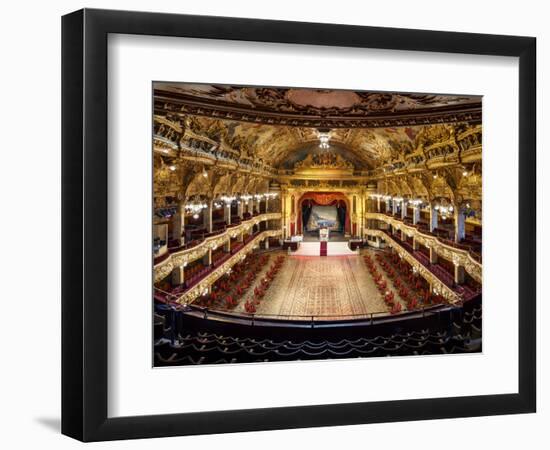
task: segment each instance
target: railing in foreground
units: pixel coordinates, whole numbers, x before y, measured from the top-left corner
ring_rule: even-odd
[[[382,321],[401,320],[408,317],[413,318],[426,317],[446,309],[456,308],[458,306],[445,304],[424,306],[413,310],[408,310],[393,314],[387,311],[381,311],[362,314],[336,315],[286,315],[264,314],[240,312],[219,309],[213,310],[205,307],[201,307],[193,305],[180,305],[170,304],[165,307],[176,311],[180,311],[186,314],[199,318],[214,320],[226,321],[251,326],[273,324],[275,323],[299,326],[310,326],[328,324],[336,322],[345,323],[368,324],[372,324],[376,321]]]

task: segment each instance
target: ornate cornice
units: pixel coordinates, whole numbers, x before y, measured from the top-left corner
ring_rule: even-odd
[[[301,127],[354,128],[409,126],[458,122],[481,122],[481,97],[428,94],[421,94],[313,89],[195,85],[157,83],[154,96],[155,113],[162,114],[184,115],[189,114],[222,119],[265,124]]]
[[[437,237],[423,233],[413,226],[408,225],[399,220],[381,213],[365,213],[365,219],[373,219],[382,221],[398,230],[403,230],[409,237],[413,237],[417,242],[429,248],[433,248],[437,254],[457,265],[463,266],[465,270],[472,278],[481,283],[482,281],[482,264],[473,259],[471,255],[468,251],[456,248],[448,245],[440,241]],[[388,236],[383,233],[382,237]],[[364,230],[366,232],[373,230]]]
[[[189,249],[184,249],[170,254],[170,256],[154,266],[154,282],[158,282],[168,276],[174,268],[196,260],[204,256],[209,250],[217,248],[224,244],[232,238],[236,237],[243,232],[249,231],[253,226],[258,224],[263,221],[281,219],[281,213],[269,213],[256,216],[249,219],[236,226],[228,228],[223,233],[209,237],[196,246]]]
[[[431,112],[399,114],[385,116],[354,118],[339,117],[335,118],[325,117],[313,118],[288,115],[282,116],[268,113],[240,112],[229,110],[214,106],[190,104],[183,103],[179,104],[163,99],[155,101],[155,113],[204,116],[213,118],[271,125],[317,128],[375,128],[413,126],[463,122],[478,123],[482,120],[481,105],[475,106],[460,110],[453,108]]]

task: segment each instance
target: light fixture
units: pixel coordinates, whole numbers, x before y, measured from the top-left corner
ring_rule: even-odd
[[[205,169],[204,167],[202,173],[203,177],[207,178],[208,176],[208,174],[206,170]]]
[[[169,168],[171,171],[175,171],[176,170],[176,166],[174,165],[170,165]]]
[[[385,199],[386,196],[385,196],[381,194],[375,193],[377,194],[371,194],[370,193],[369,198],[376,199]]]
[[[326,129],[319,129],[317,134],[320,142],[319,147],[322,149],[328,149],[330,146],[330,130]]]
[[[446,200],[444,198],[441,203],[437,203],[434,207],[434,210],[438,211],[438,212],[443,220],[445,220],[449,217],[453,215],[454,208],[455,207]]]
[[[197,219],[199,214],[202,210],[207,208],[208,206],[207,204],[202,202],[197,198],[196,200],[185,204],[185,210],[188,212],[193,214],[193,218]]]
[[[467,176],[468,175],[468,171],[464,170],[462,173],[463,176]]]
[[[225,195],[219,198],[228,205],[229,205],[237,198],[234,196],[229,196]]]

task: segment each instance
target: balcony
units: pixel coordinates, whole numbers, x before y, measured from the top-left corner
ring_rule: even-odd
[[[391,247],[392,247],[414,267],[430,282],[430,278],[425,276],[426,270],[438,280],[440,287],[447,291],[447,298],[469,300],[479,295],[478,291],[465,284],[458,285],[455,283],[454,276],[447,268],[439,264],[431,264],[429,257],[419,250],[415,251],[409,243],[403,241],[386,230],[368,230],[369,234],[378,235],[386,240]],[[449,291],[453,291],[453,295],[449,295]],[[475,281],[481,282],[481,279]]]
[[[169,293],[169,297],[173,298],[172,302],[176,302],[182,304],[190,304],[224,274],[228,272],[233,266],[244,259],[246,255],[255,249],[262,240],[281,235],[281,229],[276,230],[268,230],[251,235],[247,243],[240,245],[238,249],[233,252],[225,254],[214,262],[211,266],[205,267],[201,267],[189,277],[181,287]],[[162,265],[159,268],[155,267],[155,282],[161,280],[167,276],[175,266],[171,263]],[[160,295],[158,300],[161,301]]]
[[[381,221],[393,227],[394,229],[401,230],[408,236],[414,238],[416,242],[428,248],[433,248],[436,253],[446,259],[464,267],[467,273],[475,280],[481,283],[482,272],[481,253],[474,252],[471,245],[466,245],[445,239],[430,232],[421,226],[417,225],[410,225],[397,218],[394,216],[382,213],[365,213],[365,219],[372,219]],[[476,250],[480,251],[481,242],[477,241],[479,246]],[[367,233],[372,230],[365,229]]]
[[[204,256],[209,250],[218,248],[240,234],[250,231],[254,225],[258,225],[261,222],[271,220],[281,219],[281,213],[268,213],[264,214],[257,214],[242,220],[240,224],[230,227],[225,227],[213,233],[209,233],[202,239],[192,241],[182,246],[178,247],[169,248],[167,253],[154,260],[154,278],[155,282],[160,280],[169,275],[173,268],[196,260]],[[280,232],[281,230],[274,230]]]

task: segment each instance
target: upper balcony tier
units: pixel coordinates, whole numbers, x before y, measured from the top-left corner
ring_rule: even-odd
[[[209,251],[217,248],[243,233],[249,233],[254,225],[256,225],[263,221],[281,219],[281,213],[266,213],[254,216],[242,221],[236,225],[224,228],[215,233],[209,233],[203,240],[194,242],[180,247],[169,248],[167,253],[156,259],[154,263],[154,281],[156,282],[168,276],[173,268],[181,265],[185,265],[202,257]]]
[[[280,237],[281,233],[281,229],[260,231],[249,238],[233,253],[229,254],[214,264],[205,269],[204,273],[191,282],[179,295],[175,295],[175,303],[186,304],[191,303],[214,284],[221,276],[225,274],[236,264],[242,261],[250,252],[259,247],[260,242],[268,238]],[[181,263],[180,256],[172,258],[166,263],[155,267],[155,282],[162,279],[170,273],[174,267]],[[213,247],[208,247],[207,250]]]
[[[381,213],[366,213],[364,218],[378,220],[390,225],[397,230],[402,230],[408,237],[412,237],[416,242],[428,248],[432,248],[437,254],[455,264],[464,267],[467,273],[478,282],[481,282],[482,276],[482,271],[481,256],[473,252],[468,248],[442,238],[432,234],[428,230],[422,229],[414,225],[406,223],[396,217]]]

